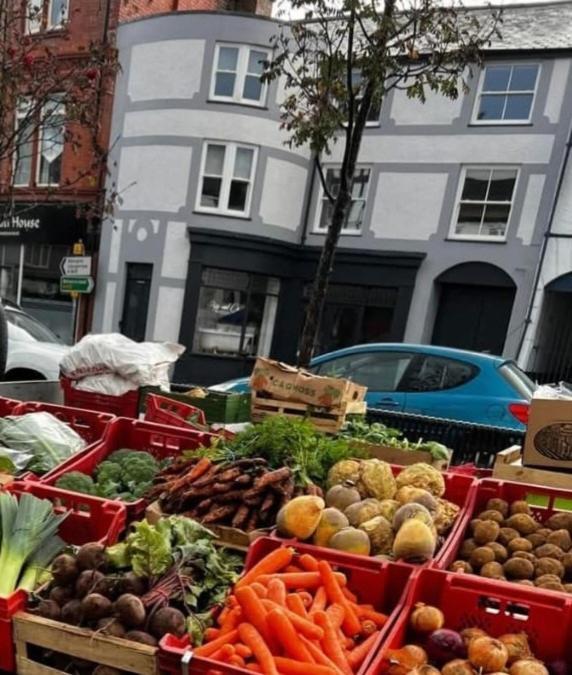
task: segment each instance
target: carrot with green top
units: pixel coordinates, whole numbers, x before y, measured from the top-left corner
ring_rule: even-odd
[[[292,624],[287,617],[284,611],[276,608],[268,613],[267,621],[269,628],[277,637],[287,656],[296,660],[306,663],[313,663],[314,661],[310,653],[299,637]]]
[[[244,623],[239,626],[238,632],[240,639],[246,646],[250,648],[255,658],[265,675],[278,675],[278,670],[275,664],[271,651],[261,635],[252,624]]]
[[[379,630],[378,632],[373,633],[364,641],[349,652],[348,661],[351,668],[355,671],[361,666],[368,654],[373,648],[379,635]]]
[[[323,636],[323,632],[321,628],[308,619],[299,616],[287,608],[282,608],[278,605],[267,600],[263,600],[262,603],[266,610],[270,611],[277,608],[283,610],[298,632],[303,635],[311,639],[321,640]]]
[[[324,631],[324,636],[321,643],[324,653],[332,660],[341,671],[347,675],[352,675],[352,671],[345,655],[344,649],[339,640],[337,632],[328,615],[324,612],[316,612],[314,616],[314,620],[319,627]]]
[[[236,629],[218,637],[212,641],[202,645],[194,649],[194,654],[198,656],[209,657],[225,644],[232,644],[236,642],[239,634],[238,629]]]
[[[335,675],[336,671],[322,665],[302,663],[285,657],[274,657],[274,662],[280,673],[287,675]]]
[[[302,600],[299,593],[287,595],[286,600],[286,605],[288,609],[303,618],[307,617],[306,609]]]
[[[319,561],[318,565],[323,585],[326,591],[327,598],[330,603],[341,605],[344,609],[345,616],[342,624],[342,628],[345,634],[351,637],[360,633],[361,629],[361,624],[352,606],[343,593],[335,575],[331,567],[327,561]]]
[[[289,565],[292,560],[294,553],[293,549],[286,547],[280,547],[268,554],[252,567],[235,585],[235,589],[248,585],[257,579],[262,575],[271,575],[279,572]]]
[[[286,606],[286,588],[284,584],[279,578],[274,578],[269,581],[267,588],[267,599],[272,601],[281,606]]]

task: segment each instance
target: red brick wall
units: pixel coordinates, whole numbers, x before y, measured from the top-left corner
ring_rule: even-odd
[[[120,21],[127,21],[142,16],[175,11],[240,11],[259,14],[265,16],[270,16],[272,8],[272,0],[123,0],[120,10]]]

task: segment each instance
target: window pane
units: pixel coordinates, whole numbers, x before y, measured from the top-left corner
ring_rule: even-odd
[[[222,182],[220,178],[204,177],[200,204],[203,206],[214,208],[219,206],[219,201]]]
[[[234,73],[224,73],[218,72],[216,75],[215,84],[215,88],[214,92],[215,96],[219,96],[232,97],[234,93],[234,87],[236,76]]]
[[[332,213],[333,209],[333,205],[326,198],[322,202],[322,207],[319,225],[320,229],[327,229],[331,222]]]
[[[236,152],[234,172],[234,177],[249,180],[251,175],[252,162],[253,156],[253,150],[245,148],[237,148]]]
[[[483,225],[481,234],[486,235],[503,235],[505,230],[509,215],[510,209],[510,205],[504,205],[488,204],[486,207]]]
[[[379,121],[381,105],[378,103],[371,105],[367,116],[367,122],[377,122]]]
[[[34,129],[34,125],[28,121],[22,120],[18,129],[17,145],[14,168],[14,185],[28,185],[31,181]]]
[[[353,199],[366,197],[365,196],[369,179],[369,170],[363,170],[363,169],[356,172],[352,186],[352,197]]]
[[[508,96],[504,115],[504,119],[511,120],[526,120],[529,118],[533,99],[533,94],[514,94]]]
[[[42,23],[42,0],[28,0],[26,7],[26,30],[31,33],[41,31]]]
[[[480,224],[482,217],[484,206],[479,204],[469,204],[465,203],[460,206],[458,221],[456,228],[456,233],[461,234],[478,234],[480,229]]]
[[[495,170],[493,173],[488,197],[488,201],[504,201],[511,202],[513,191],[516,179],[516,171],[511,171]]]
[[[262,75],[264,68],[264,62],[267,58],[267,54],[264,52],[254,50],[250,50],[249,54],[248,69],[248,73]]]
[[[245,210],[249,184],[243,181],[233,180],[232,179],[230,188],[228,208],[231,210],[241,211],[241,212]]]
[[[220,145],[208,144],[207,155],[205,165],[205,174],[218,176],[222,176],[223,172],[224,159],[225,155],[225,146]]]
[[[242,334],[242,327],[246,304],[247,293],[244,291],[206,287],[202,287],[200,291],[195,338],[193,347],[195,351],[210,353],[217,353],[233,355],[239,354]]]
[[[363,217],[365,209],[365,201],[361,200],[352,201],[344,229],[347,230],[356,230],[356,231],[360,229],[363,221]]]
[[[61,160],[64,144],[64,121],[60,114],[61,104],[52,101],[45,113],[46,117],[41,134],[40,161],[39,182],[42,184],[49,184],[51,185],[60,183],[61,165]]]
[[[51,0],[50,6],[49,23],[48,25],[52,27],[61,25],[67,20],[68,14],[68,0]]]
[[[511,70],[511,66],[488,66],[486,68],[482,91],[506,91],[508,87]]]
[[[219,50],[218,63],[217,70],[236,71],[239,49],[234,47],[220,47]]]
[[[243,98],[254,101],[260,101],[262,93],[263,84],[258,76],[247,75],[245,78],[243,90]]]
[[[483,200],[486,198],[488,183],[490,176],[490,171],[486,170],[467,170],[462,195],[462,200]]]
[[[509,89],[513,91],[533,91],[535,87],[538,69],[538,66],[533,65],[531,66],[515,66],[511,76]]]
[[[499,95],[482,95],[480,100],[479,111],[477,117],[480,120],[489,120],[502,119],[503,111],[505,100],[505,96]]]
[[[340,173],[339,169],[328,169],[326,173],[326,184],[330,193],[334,196],[336,195],[339,189],[340,179]]]

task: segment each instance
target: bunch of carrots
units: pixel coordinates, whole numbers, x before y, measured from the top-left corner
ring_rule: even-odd
[[[303,554],[294,559],[295,551],[290,548],[278,548],[259,561],[235,585],[233,591],[218,618],[218,627],[206,629],[204,644],[193,651],[196,655],[268,675],[350,675],[357,672],[372,648],[387,617],[368,604],[359,604],[356,596],[348,589],[346,575],[334,571],[328,562]]]

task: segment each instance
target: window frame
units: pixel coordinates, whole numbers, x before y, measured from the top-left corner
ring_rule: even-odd
[[[41,175],[42,147],[44,134],[45,125],[44,123],[38,124],[37,135],[37,146],[34,154],[36,159],[35,174],[35,187],[44,188],[51,188],[60,187],[62,183],[61,178],[63,163],[63,157],[66,143],[65,142],[66,110],[65,102],[61,101],[57,104],[63,106],[63,121],[64,137],[61,148],[61,154],[58,156],[61,158],[62,166],[60,169],[60,180],[57,182],[51,182],[45,183],[40,181]],[[40,114],[43,118],[43,111],[45,106],[52,102],[48,101],[44,105]]]
[[[52,23],[51,20],[53,5],[56,0],[38,0],[41,5],[41,10],[38,15],[37,20],[35,24],[35,28],[31,29],[31,21],[27,15],[24,18],[24,33],[27,35],[36,35],[47,32],[53,32],[65,30],[70,19],[70,6],[71,0],[66,0],[66,11],[65,16],[60,23]],[[26,0],[26,14],[27,14],[29,5],[32,0]]]
[[[512,218],[516,194],[518,189],[521,172],[521,167],[518,165],[486,165],[471,164],[462,166],[457,188],[454,206],[448,237],[450,240],[482,242],[503,243],[507,241],[507,236]],[[490,171],[503,170],[511,170],[516,172],[515,181],[504,233],[503,235],[460,234],[455,231],[457,226],[461,203],[462,194],[465,184],[467,172],[472,170],[486,170]],[[493,203],[506,204],[506,202],[484,201],[472,201],[472,203],[479,204],[486,204]]]
[[[325,191],[321,181],[318,177],[319,187],[315,215],[312,231],[313,234],[318,234],[323,235],[327,234],[327,228],[321,228],[320,224],[324,203],[325,195]],[[365,216],[369,197],[373,168],[371,164],[356,164],[356,171],[361,170],[368,170],[368,180],[365,190],[365,194],[362,200],[364,203],[364,218],[362,224],[365,222]],[[363,232],[363,226],[358,229],[349,229],[342,227],[340,234],[346,236],[362,236]],[[327,174],[329,170],[341,170],[341,164],[330,164],[323,167],[324,175],[327,181]],[[352,205],[355,200],[352,198]]]
[[[505,63],[501,63],[497,62],[484,65],[480,72],[478,85],[475,98],[471,120],[471,125],[480,126],[493,126],[497,125],[508,126],[531,125],[532,121],[533,111],[534,110],[542,66],[541,62]],[[517,66],[536,66],[537,70],[536,78],[534,88],[532,91],[532,99],[528,119],[510,120],[501,119],[487,120],[478,119],[478,114],[483,93],[483,87],[487,68],[502,67],[511,67],[511,74],[513,68]],[[499,97],[501,95],[507,96],[519,94],[530,94],[530,90],[524,90],[511,92],[505,91],[504,94],[498,93]]]
[[[35,158],[37,150],[38,133],[36,127],[31,136],[31,145],[30,168],[28,181],[23,183],[16,182],[16,177],[18,165],[18,147],[14,148],[11,166],[11,180],[13,188],[28,188],[32,186],[35,174],[34,168]],[[29,110],[22,115],[19,111],[21,101],[30,109],[33,105],[31,98],[24,96],[16,101],[16,107],[14,117],[14,125],[15,133],[18,134],[19,121],[23,118],[25,119],[29,113]]]
[[[268,90],[268,82],[261,82],[261,95],[259,100],[248,99],[243,97],[244,86],[248,72],[248,62],[251,51],[257,51],[264,52],[267,58],[270,58],[270,51],[266,48],[248,44],[227,42],[217,42],[215,48],[209,90],[209,101],[227,103],[231,103],[253,107],[264,108],[266,105]],[[216,76],[219,71],[218,67],[220,51],[224,47],[229,48],[238,49],[237,63],[235,74],[234,91],[232,96],[224,96],[215,94],[216,80]]]
[[[69,20],[70,12],[70,4],[71,0],[66,0],[66,9],[65,16],[60,23],[54,24],[51,23],[51,18],[53,6],[55,0],[48,0],[47,4],[47,8],[45,20],[46,30],[49,31],[55,31],[64,29]]]
[[[255,182],[258,156],[258,146],[245,143],[212,139],[204,139],[203,144],[195,206],[196,212],[239,218],[250,218],[250,213]],[[200,204],[203,191],[204,175],[208,150],[209,145],[221,145],[225,147],[225,153],[223,163],[223,172],[221,178],[221,191],[220,201],[225,203],[225,206],[210,207]],[[240,148],[248,149],[253,151],[248,192],[244,212],[228,208],[228,199],[230,192],[230,185],[233,179],[236,155],[236,151]]]

